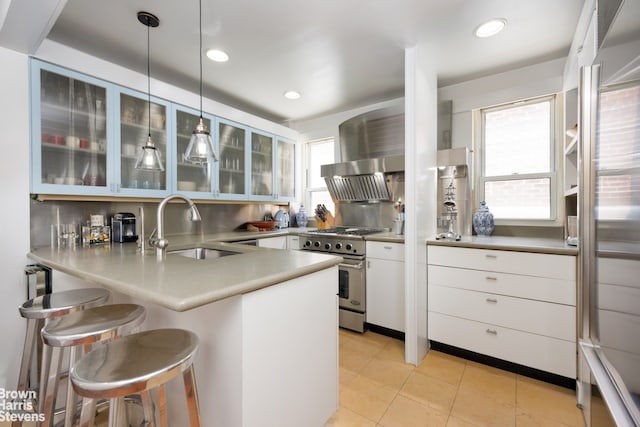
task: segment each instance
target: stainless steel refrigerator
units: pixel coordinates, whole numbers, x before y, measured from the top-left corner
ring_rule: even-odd
[[[593,65],[582,68],[580,94],[580,128],[581,136],[578,204],[580,248],[578,401],[582,406],[587,426],[640,426],[640,36],[640,0],[597,0],[597,55]]]

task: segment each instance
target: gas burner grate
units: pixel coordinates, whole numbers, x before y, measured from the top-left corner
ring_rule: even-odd
[[[371,228],[349,227],[334,227],[336,228],[323,229],[319,229],[311,233],[327,234],[346,235],[359,236],[363,236],[378,233],[384,231],[383,229]]]

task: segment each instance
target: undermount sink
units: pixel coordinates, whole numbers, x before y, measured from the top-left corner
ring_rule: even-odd
[[[225,250],[197,247],[188,249],[174,250],[175,251],[168,250],[166,255],[177,255],[198,260],[213,259],[222,258],[220,257],[235,255],[243,253],[239,252]]]

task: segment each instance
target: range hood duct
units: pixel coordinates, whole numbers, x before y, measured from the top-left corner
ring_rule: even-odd
[[[390,175],[404,172],[404,156],[388,157],[354,161],[321,166],[321,175],[325,180],[328,190],[335,201],[388,201],[393,200],[393,181]]]

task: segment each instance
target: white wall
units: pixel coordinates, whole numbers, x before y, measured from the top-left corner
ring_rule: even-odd
[[[0,148],[4,154],[0,158],[0,181],[2,185],[2,201],[3,207],[0,211],[0,271],[2,272],[0,286],[0,341],[2,349],[0,353],[0,387],[13,388],[16,384],[26,322],[20,316],[16,307],[26,300],[26,282],[24,274],[24,266],[28,262],[26,255],[29,250],[29,109],[28,97],[29,91],[28,63],[27,56],[0,47],[0,94],[0,128],[2,132],[0,139]]]

